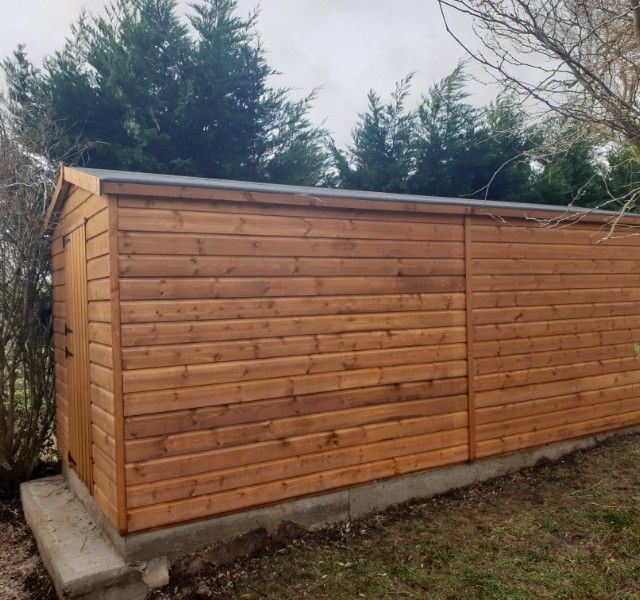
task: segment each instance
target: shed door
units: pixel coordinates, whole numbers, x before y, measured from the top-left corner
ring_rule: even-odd
[[[91,423],[90,400],[89,350],[87,278],[85,236],[84,223],[64,237],[65,261],[66,314],[66,346],[69,412],[69,464],[91,492],[92,489]]]

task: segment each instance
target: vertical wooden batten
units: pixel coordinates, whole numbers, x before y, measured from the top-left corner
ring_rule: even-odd
[[[109,261],[110,283],[111,323],[114,397],[116,485],[117,489],[117,524],[119,532],[124,535],[127,531],[127,510],[125,464],[123,387],[122,368],[121,322],[120,307],[120,287],[118,263],[119,258],[118,243],[118,196],[108,198],[109,224]]]
[[[471,218],[468,214],[464,216],[464,248],[465,276],[465,299],[466,321],[467,367],[468,425],[469,462],[476,458],[476,418],[475,395],[475,374],[474,341],[473,305],[472,264],[472,251]]]

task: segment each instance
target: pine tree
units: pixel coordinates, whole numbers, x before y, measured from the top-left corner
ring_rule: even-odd
[[[450,74],[434,85],[424,97],[417,111],[417,125],[414,144],[415,160],[415,172],[411,178],[409,186],[412,193],[429,195],[452,196],[471,195],[476,191],[473,170],[470,166],[474,159],[478,138],[477,131],[480,121],[480,111],[467,102],[468,94],[465,89],[467,78],[464,68],[464,63],[460,63]]]
[[[176,13],[176,0],[117,0],[109,6],[105,17],[82,16],[64,47],[47,60],[41,73],[32,68],[23,54],[4,63],[5,72],[32,70],[38,103],[21,96],[18,76],[8,83],[15,100],[11,108],[14,116],[35,118],[36,105],[51,112],[57,124],[66,131],[67,142],[80,139],[88,145],[87,166],[232,178],[318,184],[326,177],[328,155],[324,130],[311,124],[308,115],[313,95],[298,101],[291,99],[289,90],[270,87],[268,79],[276,73],[268,64],[255,29],[257,12],[244,19],[236,17],[237,3],[233,0],[196,0],[188,29]]]
[[[402,192],[406,191],[412,163],[412,135],[414,120],[414,115],[405,108],[412,78],[410,74],[397,84],[390,103],[384,104],[379,96],[372,90],[368,93],[368,106],[366,112],[360,114],[358,122],[352,133],[352,142],[345,153],[333,147],[334,162],[338,172],[339,186],[347,188],[393,192]]]

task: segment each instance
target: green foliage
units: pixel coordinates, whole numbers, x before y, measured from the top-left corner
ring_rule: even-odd
[[[373,90],[369,90],[367,111],[360,114],[358,122],[353,131],[353,142],[344,153],[333,147],[333,154],[341,187],[369,190],[402,192],[407,190],[408,176],[412,163],[412,143],[414,115],[406,110],[406,102],[413,75],[409,75],[397,83],[390,103],[384,105],[381,99]]]
[[[88,166],[205,176],[315,184],[325,181],[328,155],[324,129],[313,126],[307,117],[314,94],[300,100],[291,100],[289,90],[271,88],[268,81],[275,71],[269,66],[255,29],[257,12],[244,19],[237,16],[235,0],[197,0],[192,7],[188,28],[176,12],[176,0],[117,0],[110,5],[104,17],[81,16],[64,47],[46,60],[42,71],[35,70],[20,47],[3,66],[7,76],[12,116],[27,129],[45,109],[64,130],[61,148],[80,141],[88,146],[87,157]]]
[[[474,174],[470,166],[479,141],[478,132],[480,125],[479,111],[467,102],[468,94],[465,90],[467,76],[464,70],[464,66],[461,62],[453,71],[434,86],[424,98],[417,111],[417,127],[415,143],[415,172],[411,178],[410,186],[413,193],[446,196],[470,194],[474,192]]]

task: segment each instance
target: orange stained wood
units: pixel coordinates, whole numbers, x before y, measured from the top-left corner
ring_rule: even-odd
[[[92,445],[90,383],[87,283],[87,267],[85,243],[85,228],[83,224],[64,236],[65,262],[65,271],[67,278],[66,306],[67,314],[65,319],[64,332],[66,338],[65,355],[67,359],[67,379],[69,418],[69,460],[72,467],[90,491],[93,486]]]
[[[632,215],[622,220],[623,235],[604,241],[606,216],[591,213],[569,227],[544,228],[528,217],[553,217],[553,211],[503,206],[492,210],[458,201],[432,203],[377,197],[350,198],[347,193],[302,194],[285,190],[238,190],[223,187],[118,182],[93,171],[66,169],[56,189],[52,249],[57,418],[60,445],[75,458],[81,445],[92,453],[83,464],[96,502],[122,534],[168,526],[428,469],[640,424],[640,369],[632,347],[640,338],[640,239],[634,235],[639,223]],[[65,356],[65,324],[81,315],[71,298],[85,277],[85,383],[89,398],[81,430],[74,388],[79,365]],[[71,264],[61,239],[84,229],[86,257]]]

